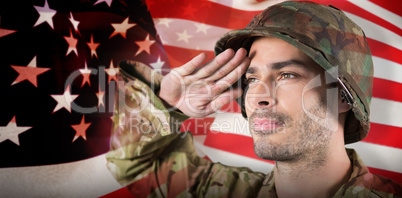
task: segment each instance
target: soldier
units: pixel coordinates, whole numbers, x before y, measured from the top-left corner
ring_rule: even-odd
[[[343,197],[390,197],[402,195],[401,186],[388,179],[371,173],[353,149],[345,149],[344,145],[362,140],[369,132],[369,108],[372,92],[373,68],[370,50],[362,30],[341,11],[333,7],[310,2],[283,2],[270,7],[254,17],[245,29],[231,31],[220,38],[215,47],[216,58],[208,64],[200,66],[206,58],[205,54],[199,55],[186,64],[173,70],[164,77],[139,62],[128,61],[120,64],[120,80],[126,82],[125,87],[120,85],[111,143],[111,151],[107,154],[108,167],[118,181],[138,197]],[[194,151],[192,136],[179,133],[180,123],[189,117],[202,117],[212,113],[236,98],[242,110],[242,114],[249,122],[255,153],[261,158],[275,161],[275,168],[267,175],[244,168],[226,166],[200,158]]]

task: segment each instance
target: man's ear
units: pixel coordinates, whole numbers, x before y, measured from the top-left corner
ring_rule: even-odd
[[[346,99],[342,96],[342,92],[340,91],[339,90],[338,105],[338,109],[339,113],[343,113],[349,111],[351,109],[351,105],[349,104],[348,103]]]

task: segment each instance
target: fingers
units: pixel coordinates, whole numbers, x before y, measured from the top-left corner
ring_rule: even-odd
[[[230,87],[240,79],[245,72],[248,66],[249,66],[250,60],[248,57],[245,57],[239,65],[233,70],[225,76],[216,82],[213,88],[212,89],[212,94],[214,95],[218,95]]]
[[[221,66],[211,75],[204,80],[209,81],[213,82],[225,76],[240,65],[243,61],[247,54],[247,52],[245,49],[241,48],[236,53],[233,58],[230,59],[225,65]]]
[[[208,113],[212,113],[217,111],[223,107],[225,105],[240,97],[241,96],[243,92],[241,88],[240,87],[236,87],[238,88],[231,89],[224,92],[213,100],[208,106],[206,110]]]
[[[174,69],[171,71],[174,71],[181,75],[182,76],[186,76],[192,74],[197,68],[198,67],[205,61],[207,57],[205,53],[201,53],[188,62],[182,66]]]
[[[235,53],[232,49],[226,49],[226,50],[217,56],[210,62],[206,64],[201,68],[199,70],[194,77],[198,79],[206,78],[212,75],[214,75],[215,71],[224,65],[236,55],[239,53]]]

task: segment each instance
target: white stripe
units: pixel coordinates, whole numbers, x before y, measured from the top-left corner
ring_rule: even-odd
[[[195,147],[196,147],[204,153],[210,158],[212,162],[219,162],[225,165],[239,167],[247,167],[254,171],[256,171],[261,172],[266,174],[268,173],[273,169],[274,165],[270,163],[240,155],[228,152],[213,148],[197,143],[195,143]]]
[[[402,50],[402,37],[399,35],[383,27],[365,19],[350,13],[345,12],[345,14],[363,29],[367,37],[371,38],[378,41],[382,42],[397,49]]]
[[[199,30],[197,26],[202,25],[202,24],[194,21],[181,19],[177,19],[171,18],[171,21],[168,26],[164,24],[159,22],[165,19],[154,19],[155,26],[160,37],[164,45],[168,45],[178,47],[189,49],[203,50],[212,51],[218,38],[229,31],[229,29],[219,27],[210,25],[204,24],[207,27],[206,32],[200,31],[196,32]],[[183,33],[185,30],[188,35],[192,36],[187,43],[179,39],[178,33]]]
[[[393,24],[399,28],[402,29],[402,16],[400,16],[381,7],[369,1],[365,0],[348,0],[348,1],[365,10],[370,12],[375,15]]]
[[[263,10],[268,7],[275,4],[285,1],[286,0],[271,0],[258,2],[254,0],[208,0],[210,1],[219,4],[229,7],[241,10],[250,11],[254,11]]]
[[[393,101],[377,98],[372,98],[372,101],[370,111],[371,113],[370,118],[371,122],[394,126],[398,127],[402,127],[402,103],[400,102]],[[398,91],[396,90],[391,90],[394,91]]]
[[[374,72],[374,77],[393,81],[400,83],[402,83],[402,65],[392,61],[385,59],[373,56]]]
[[[96,157],[80,161],[56,165],[36,166],[32,167],[10,168],[0,168],[0,197],[99,197],[119,189],[122,188],[116,181],[106,167],[106,159],[104,154]]]
[[[380,169],[402,173],[402,150],[400,149],[369,143],[363,142],[353,143],[345,146],[349,148],[354,148],[363,160],[367,166]]]

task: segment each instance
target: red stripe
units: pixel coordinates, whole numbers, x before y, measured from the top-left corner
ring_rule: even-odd
[[[400,83],[388,80],[378,78],[374,78],[373,81],[373,97],[385,99],[400,102],[402,102],[402,91],[401,93],[402,87],[402,83]]]
[[[402,10],[400,6],[400,0],[368,0],[370,1],[375,4],[376,4],[381,7],[398,15],[402,17]]]
[[[368,136],[362,141],[381,145],[397,148],[402,149],[402,128],[393,126],[385,125],[377,123],[371,123],[371,127]]]
[[[244,28],[251,20],[253,16],[261,12],[262,11],[249,11],[239,10],[206,0],[189,1],[185,0],[168,1],[154,0],[146,0],[150,11],[153,18],[176,18],[190,20],[198,22],[231,29],[235,29]]]
[[[177,47],[165,45],[165,50],[168,56],[171,68],[179,67],[180,66],[186,63],[199,54],[203,52],[207,54],[209,60],[213,59],[215,57],[213,51],[208,51],[198,50],[188,49]]]
[[[369,171],[374,174],[383,176],[393,180],[401,184],[402,184],[402,173],[390,171],[369,167]]]
[[[206,154],[203,158],[207,160],[212,162],[212,161]]]
[[[381,42],[373,39],[367,38],[370,48],[372,52],[372,55],[378,57],[382,58],[395,62],[399,64],[402,64],[402,50],[400,50],[398,49]]]
[[[124,188],[119,189],[108,194],[100,197],[101,198],[117,198],[115,197],[124,198],[133,198],[137,197],[132,194],[131,193],[127,188],[123,187]]]

